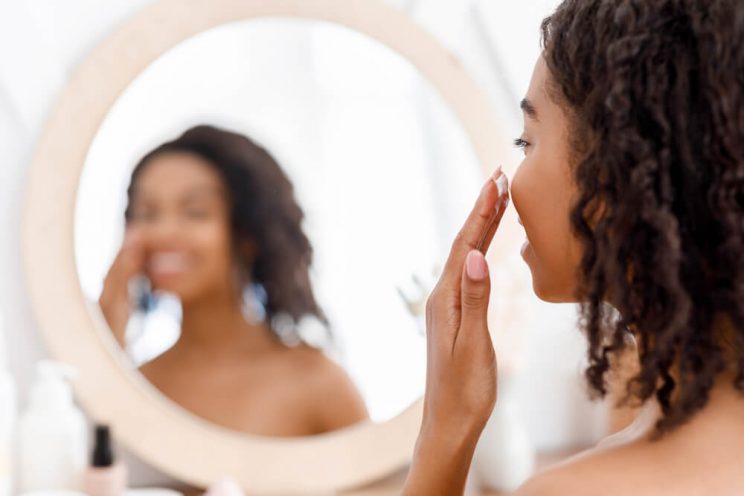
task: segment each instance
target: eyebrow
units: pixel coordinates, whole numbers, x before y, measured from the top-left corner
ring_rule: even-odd
[[[524,113],[534,120],[538,120],[537,117],[537,113],[536,109],[532,103],[526,98],[523,98],[520,103],[520,107]]]
[[[223,198],[223,192],[218,188],[210,186],[201,186],[192,189],[188,191],[183,197],[187,201],[198,199],[202,197],[209,197],[214,196],[218,198]]]
[[[186,203],[203,198],[215,197],[222,198],[224,193],[218,188],[207,186],[198,186],[186,191],[185,194],[181,195],[178,201],[184,203]],[[135,190],[132,195],[131,204],[135,204],[141,202],[147,202],[152,195],[148,195],[148,191],[139,191]]]

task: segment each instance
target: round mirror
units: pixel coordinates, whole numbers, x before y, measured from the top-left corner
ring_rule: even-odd
[[[25,269],[37,319],[53,356],[78,368],[75,391],[93,419],[112,424],[119,440],[146,461],[183,482],[203,486],[230,475],[254,494],[304,494],[359,486],[388,474],[409,461],[420,423],[424,369],[423,304],[451,240],[482,178],[504,155],[504,140],[484,96],[451,55],[402,13],[374,0],[217,0],[189,2],[166,0],[153,3],[94,50],[72,77],[48,121],[31,165],[24,228]]]
[[[465,198],[442,198],[455,190],[477,190],[483,174],[461,125],[434,88],[408,61],[378,41],[344,27],[325,22],[284,18],[266,18],[222,25],[188,39],[161,56],[127,87],[105,118],[92,143],[81,176],[75,218],[75,253],[82,290],[90,302],[98,302],[114,335],[142,375],[174,403],[207,420],[236,431],[267,436],[316,435],[365,421],[386,421],[401,413],[423,394],[425,361],[422,306],[465,207]]]

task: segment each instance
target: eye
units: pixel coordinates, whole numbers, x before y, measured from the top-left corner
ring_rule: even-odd
[[[157,216],[153,209],[147,208],[136,208],[132,211],[130,220],[137,222],[152,222]]]
[[[182,206],[182,214],[186,219],[198,221],[208,219],[212,214],[214,207],[203,201],[192,201]]]
[[[208,217],[210,213],[206,209],[202,208],[195,208],[191,207],[185,211],[186,216],[191,219],[198,220],[204,219]]]
[[[520,137],[514,140],[514,146],[523,150],[530,146],[530,143]]]

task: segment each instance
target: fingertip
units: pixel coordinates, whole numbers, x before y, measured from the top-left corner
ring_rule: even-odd
[[[497,188],[499,197],[501,197],[505,195],[508,191],[508,180],[506,176],[504,175],[500,175],[495,181]]]

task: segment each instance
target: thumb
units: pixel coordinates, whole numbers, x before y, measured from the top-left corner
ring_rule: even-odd
[[[487,315],[490,292],[490,281],[488,265],[483,254],[478,250],[471,250],[467,255],[462,276],[461,311],[461,328],[470,329],[483,329],[487,331]]]

